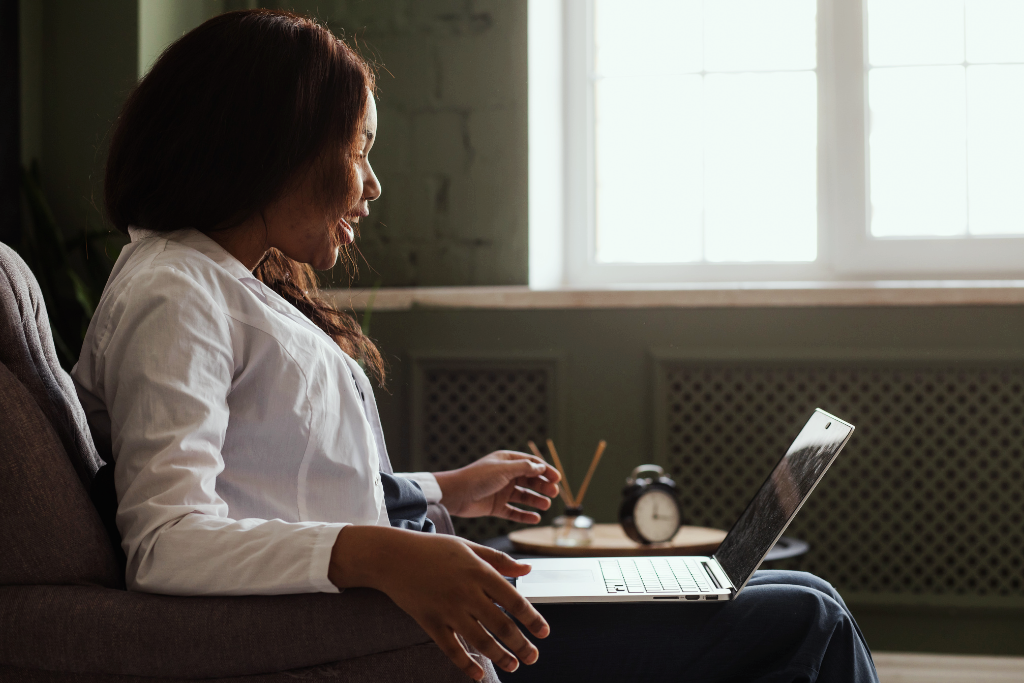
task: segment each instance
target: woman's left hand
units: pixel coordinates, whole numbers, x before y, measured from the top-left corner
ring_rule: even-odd
[[[545,511],[551,507],[550,499],[559,493],[557,482],[561,479],[558,471],[534,455],[512,451],[496,451],[465,467],[451,471],[434,473],[443,494],[442,502],[452,515],[464,517],[495,516],[522,523],[537,524],[541,516],[535,512],[521,509],[511,504],[524,505]]]

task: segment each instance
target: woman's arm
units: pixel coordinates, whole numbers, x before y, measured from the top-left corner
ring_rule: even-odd
[[[370,587],[384,592],[400,607],[413,617],[449,658],[470,677],[480,681],[484,674],[483,668],[471,658],[457,638],[456,633],[505,671],[516,671],[520,660],[530,665],[537,660],[539,653],[499,605],[523,624],[537,637],[545,638],[550,631],[543,617],[502,576],[519,577],[529,572],[529,567],[498,551],[453,537],[383,527],[348,526],[339,534],[332,553],[328,577],[337,587]]]

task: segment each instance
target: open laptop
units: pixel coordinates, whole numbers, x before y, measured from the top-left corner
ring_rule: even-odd
[[[781,536],[851,436],[854,429],[852,425],[818,408],[741,515],[712,557],[690,556],[562,558],[533,558],[528,561],[533,567],[530,573],[515,580],[516,589],[532,603],[543,603],[731,600],[736,596]]]

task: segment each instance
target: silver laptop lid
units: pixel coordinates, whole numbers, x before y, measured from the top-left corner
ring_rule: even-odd
[[[818,408],[724,539],[714,556],[729,577],[737,591],[741,589],[783,533],[848,440],[854,429],[852,425]]]

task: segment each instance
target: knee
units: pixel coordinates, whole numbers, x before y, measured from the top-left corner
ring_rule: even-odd
[[[807,623],[814,624],[818,627],[828,631],[848,626],[847,622],[852,622],[852,618],[835,594],[834,589],[826,582],[818,580],[821,586],[798,585],[790,587],[787,591],[787,598],[797,605]]]
[[[798,576],[799,584],[820,592],[834,599],[839,597],[838,593],[834,587],[827,581],[815,575],[805,572],[792,572]]]
[[[779,639],[794,645],[810,639],[816,641],[822,640],[827,641],[832,633],[840,632],[852,626],[852,619],[846,610],[835,599],[821,591],[808,586],[788,583],[758,586],[744,591],[738,596],[735,605],[741,609],[743,621],[756,625],[760,638]]]
[[[757,573],[765,575],[766,583],[800,586],[819,592],[838,602],[842,601],[839,594],[829,582],[808,572],[781,570],[771,570]]]

